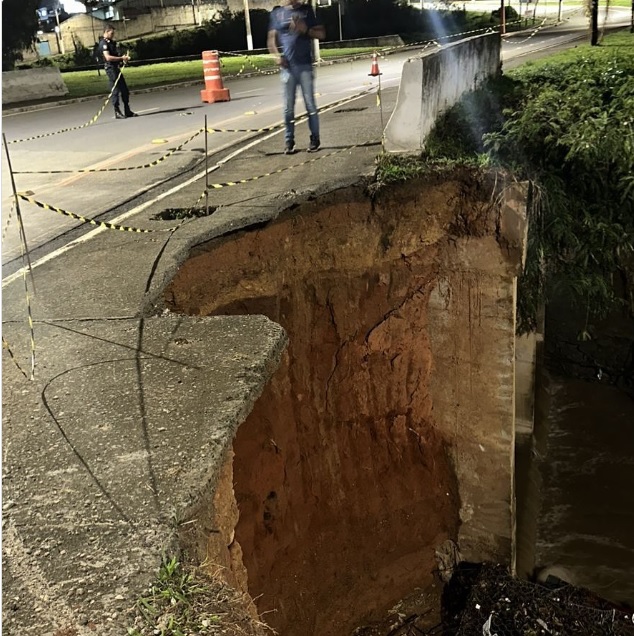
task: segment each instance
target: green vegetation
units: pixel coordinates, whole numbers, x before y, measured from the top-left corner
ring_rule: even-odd
[[[539,306],[550,297],[564,296],[585,309],[588,317],[605,315],[622,297],[615,290],[632,287],[632,264],[634,260],[634,38],[627,33],[607,37],[602,47],[583,46],[541,62],[524,66],[469,96],[442,118],[428,142],[423,161],[456,161],[485,163],[508,170],[519,179],[532,183],[529,207],[530,225],[527,264],[519,282],[518,309],[519,331],[535,329]],[[590,337],[587,328],[580,336]]]
[[[136,617],[134,625],[128,629],[128,636],[202,636],[225,633],[236,633],[235,628],[242,633],[253,633],[253,625],[263,625],[252,618],[246,609],[245,600],[236,592],[230,589],[224,584],[210,578],[199,569],[185,566],[175,558],[164,559],[155,581],[150,587],[147,594],[141,597],[136,604]]]

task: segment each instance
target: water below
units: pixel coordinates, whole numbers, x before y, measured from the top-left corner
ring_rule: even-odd
[[[539,469],[539,480],[541,487],[541,506],[536,525],[535,562],[537,566],[560,565],[572,574],[574,584],[586,587],[609,600],[634,604],[634,399],[624,391],[599,383],[555,376],[550,376],[545,393],[544,415],[547,423],[543,443],[537,443],[533,456]]]

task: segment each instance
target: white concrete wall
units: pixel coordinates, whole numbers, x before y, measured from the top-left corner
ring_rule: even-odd
[[[500,72],[500,35],[495,33],[475,37],[446,46],[436,52],[409,59],[404,65],[396,106],[385,130],[385,149],[389,152],[415,152],[424,149],[425,140],[440,115],[459,101],[462,95],[475,89],[486,79]]]
[[[2,72],[2,103],[7,104],[59,96],[62,97],[69,93],[58,68],[39,68],[24,70]]]
[[[477,237],[469,234],[454,239],[454,249],[443,252],[438,267],[440,277],[431,293],[428,309],[429,338],[434,360],[428,390],[432,400],[435,423],[449,442],[458,481],[461,523],[457,540],[464,559],[473,562],[490,561],[506,563],[515,570],[515,501],[514,486],[516,346],[516,281],[523,267],[527,236],[526,184],[510,184],[503,188],[499,215],[489,234]]]

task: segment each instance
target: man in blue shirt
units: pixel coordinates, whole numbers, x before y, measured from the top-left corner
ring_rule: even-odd
[[[275,56],[279,66],[283,89],[285,133],[285,154],[291,154],[295,152],[294,125],[294,117],[297,86],[301,87],[303,97],[307,112],[310,132],[310,143],[307,152],[316,152],[320,146],[319,119],[314,94],[313,47],[313,39],[322,40],[325,36],[325,28],[318,23],[312,7],[297,0],[286,0],[286,4],[273,10],[270,17],[267,42],[270,53]]]

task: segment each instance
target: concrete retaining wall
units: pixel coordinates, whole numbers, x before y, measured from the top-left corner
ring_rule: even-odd
[[[59,96],[62,97],[69,93],[58,68],[39,68],[18,71],[8,71],[2,73],[2,103],[7,104]]]
[[[433,54],[412,58],[404,64],[396,107],[385,129],[385,149],[389,152],[415,152],[424,149],[425,140],[440,115],[459,101],[462,95],[477,88],[484,80],[500,72],[500,53],[501,45],[498,33],[475,37],[449,45]]]

